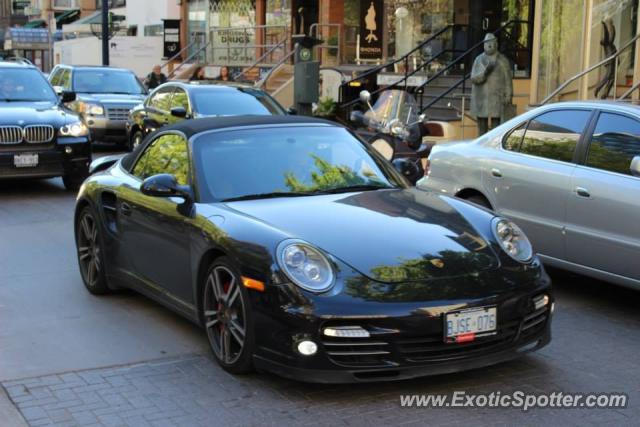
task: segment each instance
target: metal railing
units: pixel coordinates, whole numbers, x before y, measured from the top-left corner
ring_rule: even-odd
[[[341,46],[342,42],[342,24],[326,24],[314,23],[309,28],[309,36],[324,40],[322,41],[324,42],[314,47],[315,51],[321,51],[326,50],[329,56],[333,56],[331,52],[335,52],[337,59],[337,66],[342,62],[342,50]],[[337,30],[337,36],[331,35],[332,29]],[[328,35],[327,40],[323,39],[325,31]],[[335,44],[329,42],[335,39]],[[320,56],[316,55],[316,59]]]
[[[192,53],[182,62],[175,67],[168,76],[169,79],[173,78],[176,74],[178,70],[182,68],[186,64],[190,64],[193,59],[197,57],[203,52],[205,53],[205,63],[206,61],[206,50],[212,42],[210,40],[209,42],[200,47]]]
[[[268,81],[273,74],[280,66],[284,64],[295,54],[295,50],[291,50],[290,52],[286,54],[283,58],[270,69],[263,79],[259,80],[255,85],[256,87],[261,88],[265,87]]]
[[[617,52],[610,56],[587,68],[571,77],[562,84],[543,99],[538,105],[544,105],[562,92],[567,86],[595,70],[605,65],[608,65],[611,61],[615,61],[614,70],[614,80],[613,84],[614,94],[614,100],[616,97],[617,81],[618,67],[619,63],[618,59],[622,53],[626,51],[631,46],[640,38],[640,34],[637,34],[625,43]],[[622,95],[621,99],[625,97]],[[630,93],[632,92],[626,91]]]
[[[288,38],[285,38],[277,44],[268,50],[261,56],[255,60],[253,64],[246,68],[233,79],[237,81],[242,81],[242,77],[243,77],[250,71],[255,68],[259,67],[259,65],[263,63],[263,61],[271,55],[278,49],[282,48],[285,53],[283,57],[287,57],[288,52],[287,51],[288,47],[290,44]]]
[[[161,64],[161,69],[168,67],[168,65],[178,58],[181,57],[184,52],[187,51],[198,44],[198,40],[194,40],[178,51],[178,52]]]

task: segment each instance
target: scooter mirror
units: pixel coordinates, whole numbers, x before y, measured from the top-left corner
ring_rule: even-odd
[[[359,97],[362,102],[368,104],[371,100],[371,94],[369,91],[365,90],[364,90],[360,92]]]

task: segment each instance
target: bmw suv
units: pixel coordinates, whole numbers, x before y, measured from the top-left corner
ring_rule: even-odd
[[[59,98],[42,73],[35,67],[26,63],[4,62],[0,61],[0,179],[17,178],[48,178],[61,176],[67,189],[74,190],[79,187],[88,174],[88,168],[91,158],[90,132],[79,116],[66,108],[62,104],[75,101],[75,93],[64,91]]]
[[[79,114],[90,129],[93,141],[117,143],[126,146],[127,142],[126,123],[130,110],[135,106],[143,102],[146,96],[146,89],[132,71],[123,68],[92,66],[81,66],[57,65],[49,75],[49,80],[56,92],[60,93],[65,90],[74,92],[78,95],[76,100],[67,105]]]

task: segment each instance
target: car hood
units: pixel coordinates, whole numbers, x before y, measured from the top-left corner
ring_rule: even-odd
[[[297,198],[282,198],[232,202],[226,204],[230,208],[280,229],[292,237],[302,239],[333,255],[373,280],[389,283],[394,283],[464,275],[498,267],[499,260],[487,242],[447,198],[437,194],[413,189],[407,190],[395,189],[333,195],[325,195]]]
[[[93,102],[102,104],[125,105],[129,105],[134,106],[139,104],[143,102],[146,96],[141,94],[137,95],[117,94],[111,94],[77,93],[77,99],[88,102]]]
[[[0,102],[0,126],[16,125],[25,126],[35,124],[47,124],[60,127],[72,122],[78,121],[79,117],[74,113],[51,102],[12,102],[10,103]]]

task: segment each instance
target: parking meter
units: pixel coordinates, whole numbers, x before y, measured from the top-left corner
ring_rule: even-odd
[[[304,35],[294,35],[292,38],[294,45],[295,52],[294,57],[294,105],[299,114],[304,115],[312,115],[312,103],[318,102],[319,96],[319,72],[320,66],[319,61],[313,60],[313,47],[323,42],[322,40]]]

